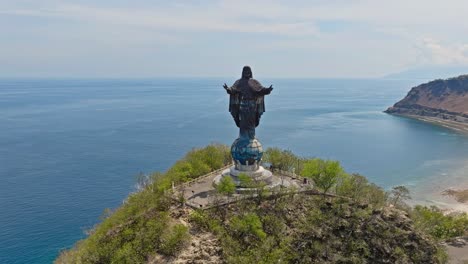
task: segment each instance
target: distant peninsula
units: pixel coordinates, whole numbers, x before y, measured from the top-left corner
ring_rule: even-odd
[[[398,102],[393,106],[383,112],[409,117],[443,126],[464,133],[468,133],[468,75],[462,75],[454,78],[444,79],[438,79],[412,88],[405,98]]]

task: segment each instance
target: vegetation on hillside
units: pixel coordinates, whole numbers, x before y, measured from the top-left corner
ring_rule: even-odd
[[[441,253],[434,242],[415,230],[406,214],[400,210],[389,208],[376,208],[371,205],[355,203],[347,199],[335,198],[330,201],[320,196],[300,195],[282,196],[277,199],[264,199],[259,203],[254,200],[247,200],[225,207],[220,207],[206,211],[194,211],[189,219],[197,227],[216,234],[222,248],[222,258],[228,263],[415,263],[443,263],[446,255]]]
[[[174,255],[187,242],[189,237],[187,228],[170,215],[171,200],[164,193],[171,189],[172,183],[177,185],[203,175],[231,163],[229,148],[223,145],[213,144],[204,148],[191,150],[185,157],[178,161],[165,173],[155,173],[150,176],[150,180],[143,181],[145,186],[139,192],[131,194],[122,206],[103,219],[103,221],[89,232],[90,234],[87,238],[79,242],[70,250],[61,253],[55,263],[145,263],[150,256],[155,254]]]
[[[468,218],[466,213],[459,213],[455,212],[448,214],[445,213],[440,209],[434,206],[430,207],[417,205],[410,211],[411,215],[416,227],[423,232],[429,235],[436,240],[444,240],[465,235],[468,235]]]
[[[178,203],[168,198],[172,184],[179,184],[196,178],[231,163],[231,159],[228,147],[221,145],[210,145],[204,148],[191,150],[183,159],[177,161],[166,173],[155,173],[149,177],[139,177],[140,191],[131,195],[121,207],[105,216],[102,222],[93,229],[87,238],[79,242],[71,249],[61,253],[55,263],[144,263],[156,259],[174,260],[190,245],[189,241],[201,231],[214,235],[219,243],[220,251],[215,251],[224,262],[230,263],[444,263],[447,259],[436,243],[441,240],[468,233],[468,218],[466,214],[445,215],[438,209],[419,206],[411,209],[402,202],[409,197],[404,188],[397,187],[390,193],[369,182],[364,176],[346,173],[338,162],[298,157],[291,152],[279,149],[267,149],[265,159],[273,168],[297,173],[314,181],[318,190],[329,193],[327,195],[295,194],[289,190],[282,189],[271,192],[259,192],[240,202],[203,211],[191,210],[186,218],[187,210]],[[217,188],[219,195],[231,196],[234,191],[233,181],[225,180]],[[248,177],[242,183],[247,186],[254,184]]]

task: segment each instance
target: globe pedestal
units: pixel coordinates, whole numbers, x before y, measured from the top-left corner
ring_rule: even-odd
[[[244,191],[253,190],[256,189],[248,186],[243,186],[240,176],[242,174],[246,175],[251,178],[254,182],[266,187],[267,188],[272,188],[281,185],[287,185],[277,177],[273,176],[272,172],[259,165],[263,155],[263,149],[261,143],[255,138],[252,139],[240,137],[235,140],[231,147],[231,152],[234,162],[234,166],[223,171],[222,174],[215,177],[213,184],[216,186],[220,182],[223,177],[230,177],[235,182],[238,191]]]
[[[234,161],[237,169],[245,171],[249,171],[256,170],[262,158],[263,154],[263,148],[260,142],[255,138],[251,139],[246,137],[238,137],[233,143],[231,147],[231,154]]]

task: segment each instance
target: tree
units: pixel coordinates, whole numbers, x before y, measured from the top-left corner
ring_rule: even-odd
[[[396,186],[392,188],[391,193],[394,207],[395,206],[399,204],[399,202],[406,200],[411,199],[410,192],[405,186],[399,185],[401,186]]]
[[[343,173],[341,177],[338,180],[336,186],[336,194],[343,196],[349,197],[355,201],[363,202],[364,203],[373,204],[377,206],[381,206],[385,204],[387,200],[386,193],[382,188],[374,184],[369,182],[366,177],[358,174],[352,174],[350,175]]]
[[[278,148],[269,148],[265,151],[264,155],[263,160],[270,163],[273,170],[274,169],[283,169],[281,157],[281,150]]]
[[[235,183],[230,176],[225,176],[227,177],[222,177],[222,178],[219,183],[216,187],[217,192],[224,194],[229,196],[235,193],[236,189],[236,185]]]
[[[301,174],[304,177],[310,178],[314,181],[315,185],[324,191],[325,193],[336,184],[339,177],[345,172],[338,161],[325,160],[317,159],[312,159],[305,162]]]
[[[302,168],[302,164],[304,159],[299,157],[294,154],[289,150],[282,150],[278,148],[269,148],[265,151],[263,160],[270,163],[273,169],[287,171],[291,171],[295,167],[299,172]]]

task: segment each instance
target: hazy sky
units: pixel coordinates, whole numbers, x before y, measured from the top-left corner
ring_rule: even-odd
[[[180,76],[225,76],[240,75],[241,67],[247,64],[253,66],[254,76],[285,77],[376,77],[409,69],[428,66],[468,66],[468,0],[434,0],[306,0],[294,1],[220,0],[170,1],[74,0],[0,0],[0,77],[137,77]]]

